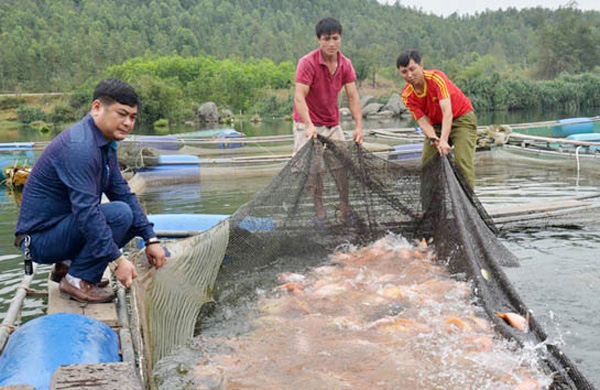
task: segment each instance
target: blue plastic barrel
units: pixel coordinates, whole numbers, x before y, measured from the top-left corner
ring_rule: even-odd
[[[394,160],[392,161],[401,160],[417,159],[421,157],[422,153],[422,148],[423,148],[422,144],[402,144],[393,146],[393,152],[389,153],[388,160]]]
[[[228,129],[232,131],[223,132],[219,134],[218,134],[217,138],[222,139],[229,139],[244,138],[245,134],[230,129]],[[218,144],[218,148],[223,149],[230,149],[239,148],[245,146],[245,143],[235,143],[232,142],[228,143],[220,143]]]
[[[213,214],[148,214],[147,216],[150,222],[154,224],[154,230],[160,238],[166,239],[177,238],[171,235],[162,232],[178,232],[201,231],[207,230],[218,224],[221,221],[230,217],[229,215]],[[138,249],[144,248],[144,241],[137,237],[135,243]]]
[[[552,127],[552,135],[558,137],[562,137],[574,134],[593,133],[594,127],[593,121],[589,118],[585,117],[578,118],[571,118],[558,120],[559,125]]]
[[[229,218],[229,215],[213,214],[148,214],[148,218],[150,222],[154,223],[154,231],[200,231],[207,230],[216,225],[223,220]]]
[[[191,155],[161,155],[158,159],[157,165],[147,168],[143,168],[138,171],[152,177],[157,176],[178,177],[196,176],[200,175],[200,161],[199,157]]]
[[[599,142],[600,140],[600,133],[584,133],[580,134],[576,134],[570,135],[566,138],[570,140],[584,141],[587,142]]]
[[[576,134],[568,136],[567,139],[572,140],[582,141],[589,142],[600,142],[600,134],[598,133],[584,133],[580,134]],[[600,151],[600,146],[589,146],[589,150],[595,152],[596,152]]]
[[[0,386],[23,384],[32,386],[39,390],[49,389],[52,375],[60,365],[107,363],[120,361],[118,334],[107,325],[97,320],[77,314],[58,313],[36,318],[26,323],[20,327],[12,334],[0,359]]]

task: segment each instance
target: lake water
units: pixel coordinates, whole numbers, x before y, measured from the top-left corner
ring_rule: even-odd
[[[552,228],[523,229],[503,232],[502,241],[521,261],[521,267],[505,270],[526,304],[530,307],[553,341],[559,341],[561,347],[595,385],[600,387],[600,300],[600,261],[597,254],[600,249],[600,215],[597,224],[580,229]],[[477,192],[484,206],[542,201],[597,192],[600,184],[600,176],[593,172],[583,171],[577,179],[573,170],[558,166],[538,165],[503,159],[483,162],[477,165]],[[148,213],[201,213],[230,214],[250,199],[269,182],[269,177],[243,180],[228,180],[204,182],[196,185],[185,185],[169,188],[168,194],[161,188],[151,188],[140,197]],[[0,186],[0,320],[4,315],[9,301],[22,276],[22,258],[12,244],[12,235],[18,211],[16,200],[6,188]],[[289,134],[290,123],[275,121],[265,121],[258,125],[244,123],[235,126],[250,135]],[[515,116],[498,121],[480,114],[480,123],[514,123],[558,119],[548,113]],[[48,140],[51,136],[42,136],[30,130],[20,130],[17,134],[0,134],[0,141]],[[27,298],[23,313],[24,319],[43,314],[44,300]],[[383,122],[367,122],[367,128],[384,128],[407,127],[408,122],[395,120]],[[42,289],[46,274],[41,271],[31,287]],[[590,111],[569,116],[593,116],[598,114]]]

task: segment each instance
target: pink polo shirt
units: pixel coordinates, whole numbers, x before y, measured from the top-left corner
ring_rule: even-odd
[[[356,80],[356,75],[350,60],[338,52],[338,67],[333,77],[329,72],[329,70],[322,56],[320,49],[316,49],[301,58],[298,64],[296,72],[295,81],[302,84],[308,85],[310,89],[306,97],[306,102],[308,107],[311,120],[315,126],[324,126],[331,127],[339,124],[339,110],[337,104],[338,95],[343,86]],[[297,111],[294,105],[293,116],[293,120],[297,122],[303,122]]]

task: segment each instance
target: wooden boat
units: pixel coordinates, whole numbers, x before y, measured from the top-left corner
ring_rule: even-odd
[[[514,133],[510,135],[509,141],[502,147],[513,155],[525,159],[532,159],[539,163],[559,164],[575,169],[579,172],[582,168],[597,168],[600,161],[600,134],[594,133],[587,133],[568,136],[567,138],[559,138],[536,136]]]

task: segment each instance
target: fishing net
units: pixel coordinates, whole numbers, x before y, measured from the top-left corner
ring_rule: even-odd
[[[151,360],[147,362],[147,371],[151,370],[152,364],[170,352],[173,347],[181,345],[193,336],[196,320],[203,304],[211,300],[213,295],[212,290],[228,241],[229,223],[226,219],[202,234],[178,241],[167,242],[165,247],[168,254],[168,260],[162,268],[157,271],[149,266],[142,252],[138,252],[133,258],[141,274],[134,290],[136,295],[134,298],[137,303],[145,346]]]
[[[142,168],[149,168],[157,165],[160,153],[155,147],[149,147],[137,142],[122,142],[117,151],[117,158],[122,168],[127,169],[136,170]]]
[[[283,260],[292,267],[302,259],[302,264],[318,263],[342,244],[366,245],[392,232],[408,239],[431,240],[438,258],[456,278],[470,281],[477,301],[498,333],[520,345],[536,345],[540,361],[553,379],[552,388],[586,389],[592,387],[575,366],[550,340],[521,300],[502,270],[502,266],[517,266],[517,259],[496,238],[496,229],[492,220],[469,188],[451,160],[436,155],[422,167],[413,161],[400,164],[384,161],[352,143],[339,143],[320,138],[304,147],[263,191],[231,217],[229,240],[224,262],[219,273],[219,280],[230,280],[222,288],[217,281],[218,293],[243,295],[258,287],[251,282],[251,274]],[[529,332],[524,332],[509,325],[498,316],[498,312],[519,314],[529,319]]]

